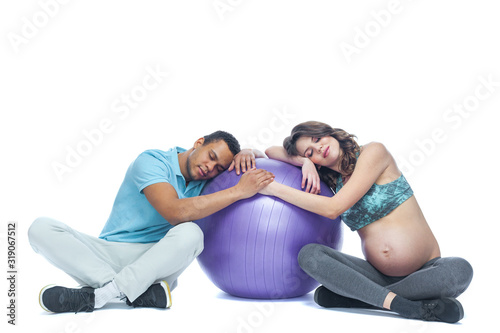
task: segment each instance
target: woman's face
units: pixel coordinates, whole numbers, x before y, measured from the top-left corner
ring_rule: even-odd
[[[339,142],[331,136],[318,137],[302,136],[297,140],[296,145],[299,155],[310,159],[315,164],[333,169],[337,171],[337,165],[340,160],[340,154],[341,152]]]

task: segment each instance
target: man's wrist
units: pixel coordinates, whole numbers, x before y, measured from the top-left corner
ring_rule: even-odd
[[[237,201],[243,199],[244,196],[243,193],[238,185],[239,183],[227,189],[232,200]]]

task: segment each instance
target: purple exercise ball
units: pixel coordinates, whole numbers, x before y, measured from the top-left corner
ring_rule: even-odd
[[[196,221],[204,233],[204,249],[197,259],[202,269],[211,281],[220,289],[232,295],[246,298],[273,299],[297,297],[308,293],[320,284],[303,272],[298,263],[298,254],[301,248],[310,243],[318,243],[340,250],[342,245],[342,228],[339,217],[333,220],[302,209],[275,197],[257,194],[250,198],[239,201],[211,215]],[[256,160],[257,168],[265,169],[273,173],[277,182],[296,188],[301,190],[302,172],[298,167],[272,159],[260,158]],[[206,185],[201,194],[206,195],[229,188],[237,184],[240,178],[234,171],[219,174]],[[321,182],[321,195],[330,197],[334,194],[325,183]]]

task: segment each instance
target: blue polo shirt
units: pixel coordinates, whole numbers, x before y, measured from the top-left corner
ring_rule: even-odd
[[[168,151],[156,150],[148,150],[140,154],[134,162],[129,166],[122,184],[115,199],[111,213],[99,237],[109,241],[139,243],[159,242],[173,226],[157,212],[149,202],[143,193],[144,188],[155,183],[166,182],[174,187],[180,199],[199,195],[206,181],[191,181],[187,187],[185,179],[181,173],[177,154],[187,150],[176,146]]]

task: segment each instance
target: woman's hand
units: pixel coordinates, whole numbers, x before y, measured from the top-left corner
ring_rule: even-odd
[[[228,171],[233,171],[231,170],[235,169],[237,175],[240,175],[240,170],[244,173],[248,170],[250,170],[256,167],[255,159],[256,157],[253,150],[251,149],[243,149],[236,155],[235,155],[233,160],[228,169]]]
[[[318,172],[314,163],[310,159],[304,158],[304,163],[302,167],[302,188],[306,192],[313,194],[320,194],[320,180]]]

